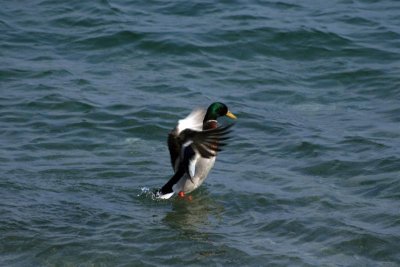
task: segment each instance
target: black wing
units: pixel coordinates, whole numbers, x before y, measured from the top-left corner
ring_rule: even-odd
[[[176,172],[175,168],[176,166],[176,161],[178,158],[181,152],[181,148],[182,146],[179,141],[179,139],[177,134],[177,130],[176,128],[170,132],[168,136],[168,146],[170,154],[170,158],[172,167]]]
[[[184,152],[184,154],[183,158],[179,164],[175,173],[169,180],[159,191],[162,194],[166,194],[171,193],[173,192],[172,188],[179,180],[185,173],[189,173],[187,167],[188,169],[189,162],[192,158],[194,155],[194,151],[190,148],[192,147],[187,147]]]
[[[231,132],[230,129],[234,124],[231,124],[227,126],[223,126],[212,129],[200,131],[190,130],[192,129],[186,129],[181,132],[178,138],[178,141],[181,147],[186,144],[189,144],[196,150],[200,153],[203,158],[209,158],[216,155],[218,151],[221,151],[221,147],[226,145],[226,143],[222,142],[231,138],[227,135]]]

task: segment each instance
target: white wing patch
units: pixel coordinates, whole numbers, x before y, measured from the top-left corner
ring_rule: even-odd
[[[198,108],[194,110],[187,116],[187,117],[178,121],[178,124],[176,128],[178,132],[178,134],[185,129],[189,128],[194,130],[201,131],[203,126],[203,121],[205,116],[206,110],[202,108]]]
[[[189,161],[189,164],[188,169],[190,177],[192,178],[194,177],[196,172],[195,173],[196,169],[196,165],[198,158],[198,154],[194,154],[196,155],[193,159]]]

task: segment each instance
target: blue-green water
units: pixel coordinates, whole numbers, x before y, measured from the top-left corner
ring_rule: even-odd
[[[69,1],[2,1],[0,15],[0,266],[155,266],[178,265],[216,266],[400,266],[400,2],[396,0],[271,1]],[[172,174],[166,142],[168,131],[195,106],[207,106],[215,100],[225,102],[238,117],[232,141],[220,155],[206,183],[194,193],[192,202],[179,199],[156,201],[145,191],[160,187]]]

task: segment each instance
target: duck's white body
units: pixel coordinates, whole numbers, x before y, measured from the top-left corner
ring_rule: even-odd
[[[204,182],[214,165],[216,157],[209,158],[209,159],[205,158],[201,158],[201,156],[196,155],[196,156],[192,163],[193,167],[192,166],[193,171],[190,172],[190,176],[186,173],[182,177],[178,182],[178,183],[173,186],[173,190],[176,194],[182,191],[185,193],[189,193],[196,189]]]
[[[189,162],[188,168],[185,172],[183,176],[179,179],[177,183],[172,186],[173,193],[162,195],[161,194],[160,198],[167,199],[180,192],[189,193],[198,188],[204,181],[213,167],[215,162],[215,156],[209,158],[205,158],[201,157],[200,153],[194,149],[195,154]],[[177,126],[171,131],[170,136],[177,137],[184,129],[189,129],[197,131],[201,131],[203,127],[203,120],[205,115],[206,109],[196,109],[191,112],[185,119],[179,120]],[[185,150],[192,143],[188,143],[183,145],[180,152],[181,155],[175,159],[175,161],[172,166],[175,172],[177,172],[179,167],[180,162],[184,156]]]
[[[205,121],[206,109],[195,109],[184,119],[178,121],[177,126],[169,133],[168,140],[168,144],[171,160],[171,164],[175,173],[173,177],[157,192],[157,196],[163,199],[167,199],[171,197],[176,193],[189,193],[198,188],[204,182],[214,165],[216,157],[216,152],[221,150],[217,147],[225,144],[218,141],[227,139],[226,135],[230,126],[224,127],[217,127],[217,120],[209,120]]]

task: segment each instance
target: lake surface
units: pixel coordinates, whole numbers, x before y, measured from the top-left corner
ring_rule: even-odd
[[[400,266],[400,0],[271,1],[71,1],[1,1],[0,17],[0,266],[377,266]],[[176,198],[164,201],[152,199],[151,191],[163,185],[172,175],[166,140],[168,132],[195,107],[208,105],[215,101],[223,101],[238,118],[230,143],[219,157],[205,184],[192,194],[192,201]],[[221,119],[222,124],[230,123],[230,119]]]

